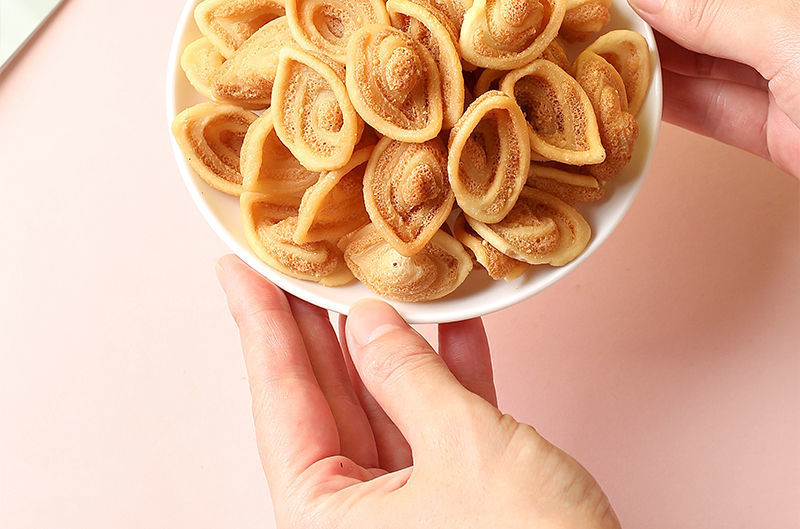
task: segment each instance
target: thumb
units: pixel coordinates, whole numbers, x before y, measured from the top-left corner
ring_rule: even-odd
[[[446,430],[452,430],[454,420],[467,403],[474,405],[476,397],[462,386],[424,338],[411,328],[391,306],[378,300],[364,300],[353,306],[347,319],[346,330],[347,345],[354,364],[365,386],[396,425],[413,449],[430,444],[430,440],[441,439]]]
[[[737,61],[754,67],[767,79],[771,79],[781,67],[776,51],[780,48],[774,40],[780,36],[782,25],[793,19],[788,12],[788,3],[784,0],[670,0],[628,0],[631,5],[645,21],[672,40],[696,52]]]

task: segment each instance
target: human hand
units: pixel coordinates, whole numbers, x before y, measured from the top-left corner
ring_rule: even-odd
[[[282,292],[234,256],[221,258],[217,273],[240,331],[253,401],[253,412],[260,455],[272,496],[278,527],[295,529],[484,528],[619,528],[618,520],[598,484],[580,464],[540,436],[533,428],[498,412],[487,339],[480,319],[439,326],[439,355],[387,304],[373,300],[355,304],[348,320],[340,319],[342,343],[338,342],[325,311]]]
[[[664,76],[664,120],[752,152],[772,161],[795,177],[800,178],[800,0],[628,0],[641,17],[656,29]]]

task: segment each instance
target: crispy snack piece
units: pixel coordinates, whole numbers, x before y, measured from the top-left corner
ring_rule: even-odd
[[[196,22],[202,34],[209,39],[225,58],[231,58],[234,52],[260,28],[272,20],[283,15],[285,11],[282,0],[204,0],[197,5],[194,13]]]
[[[430,51],[439,70],[443,107],[443,129],[451,129],[463,112],[465,95],[464,90],[464,81],[460,56],[455,45],[456,28],[446,14],[432,3],[425,0],[389,0],[386,5],[393,25],[421,43]]]
[[[307,188],[317,182],[319,173],[305,169],[281,142],[274,130],[272,113],[268,110],[249,127],[241,151],[241,171],[244,191],[250,191],[270,195],[275,203],[298,207]]]
[[[650,51],[647,43],[643,36],[633,31],[627,30],[614,30],[600,37],[593,43],[588,46],[585,51],[591,51],[606,59],[619,73],[625,86],[628,102],[629,112],[635,116],[639,113],[648,92],[651,76]]]
[[[228,194],[239,196],[242,191],[242,176],[239,170],[241,148],[248,128],[259,116],[234,106],[208,102],[191,107],[178,114],[172,125],[172,132],[188,163],[201,178],[212,187]]]
[[[502,70],[508,70],[521,67],[540,55],[556,36],[561,25],[565,12],[567,0],[476,0],[466,12],[460,35],[460,44],[463,57],[469,62],[481,67]]]
[[[350,159],[359,137],[360,118],[351,104],[344,82],[345,71],[343,66],[315,52],[308,52],[296,46],[283,47],[280,53],[280,60],[273,91],[271,109],[275,130],[281,140],[303,166],[312,171],[334,170],[345,166]]]
[[[591,237],[591,229],[585,219],[574,208],[548,193],[526,186],[520,195],[519,200],[508,216],[499,223],[488,225],[467,216],[467,221],[474,230],[490,244],[506,255],[531,264],[550,264],[554,266],[563,266],[577,258],[585,249]]]
[[[610,22],[611,18],[609,9],[611,5],[611,0],[567,0],[567,8],[559,35],[571,42],[588,40],[594,34],[600,31]]]
[[[548,60],[554,63],[568,73],[570,70],[570,63],[566,51],[558,38],[556,38],[544,50],[540,58]]]
[[[286,17],[280,17],[265,25],[249,38],[218,71],[213,83],[214,94],[217,99],[253,109],[263,109],[269,106],[279,60],[279,53],[282,47],[294,43]]]
[[[347,165],[340,169],[322,173],[318,181],[306,190],[299,208],[297,226],[294,236],[294,241],[299,244],[322,240],[334,241],[368,223],[369,217],[365,209],[363,191],[364,172],[374,145],[369,145],[356,151]]]
[[[600,56],[590,51],[585,51],[577,59],[575,65],[575,78],[584,89],[592,103],[597,118],[601,140],[606,153],[606,160],[600,164],[588,166],[588,170],[602,182],[607,182],[619,173],[619,171],[629,163],[633,155],[634,143],[640,131],[636,119],[628,110],[628,104],[623,80],[613,66]]]
[[[515,99],[525,113],[529,125],[531,149],[548,159],[572,165],[596,164],[604,161],[605,155],[600,136],[596,117],[590,100],[579,84],[570,75],[550,61],[539,59],[522,68],[509,72],[501,83],[501,90]]]
[[[373,224],[368,225],[344,237],[338,245],[344,250],[344,256],[348,266],[355,276],[371,290],[377,294],[390,299],[409,302],[419,302],[435,300],[448,295],[461,285],[473,267],[471,258],[457,240],[442,231],[438,231],[422,251],[412,257],[405,257],[393,249],[391,245],[382,238],[379,232]]]
[[[240,199],[244,231],[249,244],[258,257],[268,265],[282,273],[295,278],[319,283],[325,286],[342,286],[352,281],[353,276],[345,264],[341,250],[334,243],[325,241],[313,242],[300,245],[293,242],[293,237],[297,224],[297,218],[292,216],[277,221],[270,195],[252,192],[244,192]]]
[[[484,222],[499,222],[512,209],[526,180],[529,169],[530,157],[529,135],[522,111],[511,97],[499,91],[490,91],[483,94],[471,104],[451,132],[449,142],[448,174],[449,180],[459,205],[466,214]]]
[[[296,41],[306,49],[320,52],[341,63],[346,62],[346,48],[353,33],[364,25],[375,23],[390,24],[384,0],[286,0],[286,12],[292,32]]]
[[[454,196],[447,179],[447,148],[438,138],[419,144],[399,142],[390,138],[383,138],[374,149],[365,173],[363,194],[368,214],[375,228],[388,243],[400,254],[409,257],[414,256],[422,250],[446,220],[452,210]]]
[[[202,95],[211,100],[216,99],[212,86],[213,80],[225,59],[206,37],[202,37],[187,46],[181,56],[180,64],[191,85]]]
[[[510,281],[519,277],[529,269],[530,265],[524,262],[516,260],[502,253],[480,237],[467,223],[462,212],[457,218],[453,227],[454,237],[472,253],[476,261],[484,267],[492,279]]]
[[[477,79],[474,86],[474,95],[476,98],[490,90],[498,90],[503,76],[508,72],[501,70],[484,69]]]
[[[530,170],[527,181],[527,185],[546,192],[570,204],[600,201],[604,195],[605,189],[595,177],[576,171],[568,166],[561,168],[535,164],[531,164]]]
[[[438,135],[442,127],[443,115],[442,93],[438,68],[432,55],[424,46],[401,31],[388,25],[370,24],[351,35],[347,50],[346,84],[352,103],[361,117],[381,134],[399,141],[419,143],[429,140]]]

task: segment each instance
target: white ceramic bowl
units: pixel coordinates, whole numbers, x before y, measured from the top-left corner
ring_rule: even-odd
[[[611,25],[604,31],[615,29],[631,29],[645,36],[652,52],[653,76],[648,96],[638,117],[640,132],[632,162],[611,184],[603,201],[579,208],[592,227],[593,237],[588,247],[578,259],[564,267],[538,266],[512,282],[492,281],[479,264],[463,285],[450,295],[437,301],[416,304],[391,302],[410,323],[435,323],[456,321],[488,314],[509,307],[534,295],[567,275],[588,258],[610,235],[628,211],[640,188],[650,163],[659,129],[662,109],[662,81],[659,59],[653,33],[650,27],[635,14],[625,0],[613,0]],[[249,248],[241,224],[238,199],[212,189],[189,167],[174,139],[172,145],[179,170],[190,193],[205,219],[231,250],[257,271],[286,291],[309,302],[333,311],[346,314],[353,303],[365,297],[376,296],[356,281],[345,287],[331,288],[289,277],[274,270],[262,262]],[[167,120],[169,125],[180,111],[204,100],[188,83],[180,67],[180,55],[185,46],[201,36],[192,17],[197,0],[188,0],[178,23],[170,53],[166,87]],[[583,44],[568,50],[573,60]]]

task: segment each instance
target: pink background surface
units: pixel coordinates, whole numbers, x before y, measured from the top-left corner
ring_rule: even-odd
[[[192,204],[172,160],[164,117],[163,88],[168,47],[182,2],[70,0],[0,80],[0,361],[0,528],[272,527],[271,507],[257,458],[249,414],[249,399],[236,333],[213,275],[212,260],[226,251]],[[502,409],[531,424],[584,463],[605,487],[625,527],[701,529],[712,527],[800,527],[800,185],[762,160],[665,125],[652,170],[632,211],[608,242],[570,277],[523,304],[487,318]]]

